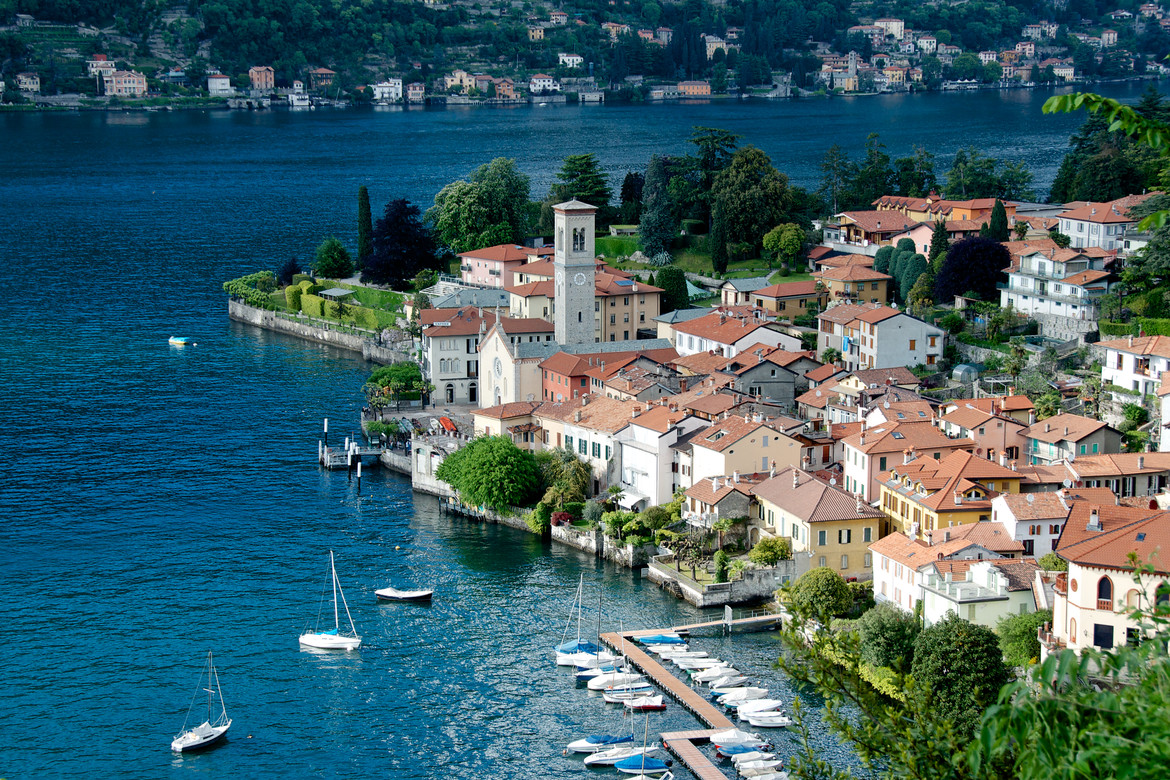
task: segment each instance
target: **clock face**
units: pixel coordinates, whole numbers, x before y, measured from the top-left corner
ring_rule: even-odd
[[[558,287],[563,286],[564,280],[564,274],[562,271],[558,270],[555,275],[556,283]]]
[[[502,373],[502,362],[498,356],[494,361],[493,369],[495,374],[498,378]]]
[[[579,286],[584,285],[586,281],[586,276],[582,273],[578,272],[574,277],[574,283]]]

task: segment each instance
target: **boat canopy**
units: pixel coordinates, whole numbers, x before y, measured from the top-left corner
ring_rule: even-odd
[[[583,653],[596,654],[599,652],[599,648],[595,643],[579,639],[575,639],[564,643],[555,647],[556,651],[562,653]]]

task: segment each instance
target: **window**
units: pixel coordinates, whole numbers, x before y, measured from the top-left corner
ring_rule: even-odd
[[[872,557],[871,553],[864,553],[863,564],[864,568],[872,568]]]
[[[580,454],[584,455],[588,454],[588,444],[587,440],[583,439],[578,439],[578,450]]]
[[[615,314],[611,314],[610,319],[610,324],[615,326],[616,322],[616,316]]]
[[[1082,443],[1079,447],[1079,454],[1083,455],[1086,454],[1086,445]]]
[[[761,462],[761,471],[766,471],[769,467],[769,461],[768,457],[764,456]]]
[[[573,448],[573,437],[566,435],[565,438],[565,448],[571,451]]]
[[[838,531],[838,544],[851,544],[851,529],[842,529]]]
[[[794,523],[792,527],[792,539],[799,541],[800,536],[799,533],[799,527]]]
[[[916,348],[916,340],[914,339],[910,339],[909,342],[909,350],[913,352]]]
[[[825,546],[827,543],[827,531],[821,529],[818,533],[818,546]]]
[[[605,448],[605,460],[609,460],[611,456],[611,448],[608,444]]]
[[[848,569],[848,555],[841,555],[841,562],[840,569],[844,570]]]
[[[887,459],[884,455],[879,460],[879,471],[883,472],[887,471]]]
[[[819,559],[819,566],[824,568],[827,564],[826,557],[824,556],[820,556]]]
[[[600,443],[594,442],[592,445],[592,453],[593,457],[600,457],[601,453],[601,447]]]
[[[867,526],[863,530],[863,541],[867,543],[872,542],[872,527]],[[865,566],[869,566],[868,562]]]
[[[929,336],[929,347],[933,347],[937,346],[937,336],[931,335],[933,336]]]
[[[877,282],[872,282],[871,285],[871,290],[875,291],[879,289],[879,283]]]

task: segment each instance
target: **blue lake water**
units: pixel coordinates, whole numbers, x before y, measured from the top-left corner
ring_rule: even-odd
[[[582,734],[612,728],[621,717],[553,671],[549,648],[559,640],[579,574],[592,601],[601,589],[606,627],[657,627],[701,617],[632,574],[512,530],[450,519],[393,474],[367,473],[360,495],[344,474],[321,473],[314,460],[322,416],[337,437],[355,428],[366,364],[349,354],[233,324],[225,316],[223,280],[305,257],[327,233],[352,241],[357,186],[368,183],[376,205],[402,194],[425,206],[443,185],[495,156],[514,156],[542,196],[565,154],[594,150],[614,177],[643,166],[651,153],[684,153],[692,125],[726,127],[765,149],[796,183],[815,187],[822,151],[836,140],[858,155],[867,130],[879,130],[895,156],[921,144],[945,158],[969,142],[994,156],[1025,159],[1046,188],[1077,117],[1043,117],[1041,93],[1017,92],[792,102],[442,111],[0,115],[0,248],[8,290],[0,315],[1,444],[7,460],[0,497],[0,616],[7,633],[0,655],[7,693],[0,711],[0,777],[323,777],[346,776],[519,778],[581,775],[580,762],[559,755],[564,743]],[[205,756],[173,757],[167,745],[181,725],[207,648],[215,651],[233,727],[229,744]],[[324,656],[298,650],[297,636],[316,616],[331,548],[365,647],[359,653]],[[792,696],[771,666],[776,640],[758,635],[698,642]],[[433,606],[375,605],[372,591],[387,584],[435,586]],[[695,720],[675,706],[651,718],[652,731],[695,727]],[[820,734],[823,754],[848,760],[849,752]],[[196,348],[169,347],[168,335],[194,335]],[[1113,93],[1132,100],[1141,88],[1124,84]]]

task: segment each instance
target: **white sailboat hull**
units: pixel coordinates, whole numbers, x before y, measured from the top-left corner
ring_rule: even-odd
[[[361,637],[351,637],[338,634],[320,633],[310,633],[302,634],[299,638],[299,643],[303,646],[319,649],[334,650],[355,650],[361,647]]]
[[[208,747],[217,742],[225,736],[232,722],[229,718],[226,723],[215,725],[206,722],[175,737],[171,744],[172,752],[189,752]]]
[[[612,765],[623,759],[641,754],[651,755],[657,751],[658,745],[626,747],[613,748],[595,753],[587,757],[583,762],[587,766]]]
[[[556,665],[561,666],[573,666],[585,668],[594,667],[615,661],[619,657],[614,654],[603,650],[596,654],[583,652],[577,653],[566,653],[556,652]]]
[[[610,687],[628,685],[644,681],[644,677],[640,674],[628,673],[611,673],[597,676],[588,682],[587,687],[589,690],[600,691]]]

